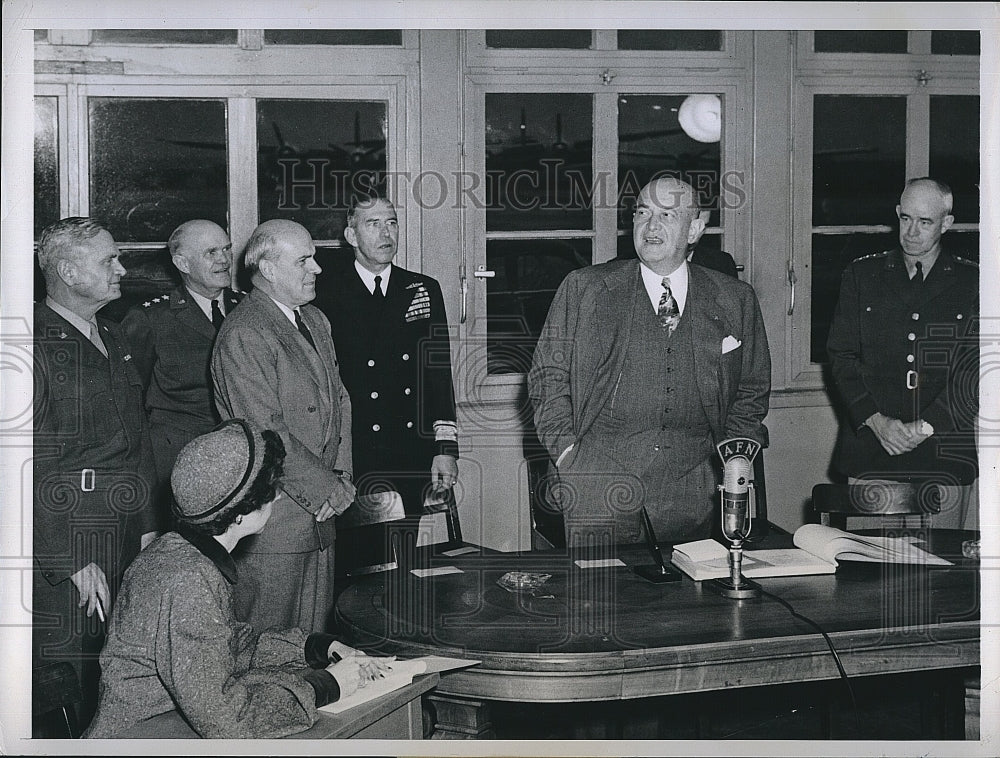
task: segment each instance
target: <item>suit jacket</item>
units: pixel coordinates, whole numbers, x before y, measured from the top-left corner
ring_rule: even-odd
[[[586,435],[614,391],[631,337],[631,309],[622,305],[633,302],[638,288],[642,287],[638,260],[620,260],[572,271],[558,289],[533,357],[528,384],[538,436],[554,462],[569,445]],[[745,436],[767,445],[767,431],[762,423],[767,413],[770,388],[770,356],[759,305],[750,285],[709,269],[691,266],[684,318],[691,318],[698,393],[716,443],[733,436]],[[733,337],[740,345],[723,354],[723,341]]]
[[[423,485],[428,478],[432,459],[437,454],[459,455],[456,441],[435,441],[435,421],[455,422],[456,416],[447,319],[440,287],[434,278],[393,266],[383,303],[376,303],[355,269],[353,256],[342,256],[324,263],[324,272],[318,277],[316,304],[329,318],[340,364],[340,373],[351,397],[352,413],[353,461],[359,485],[366,474],[379,474],[378,479],[401,479],[396,488],[410,489],[407,484]]]
[[[255,552],[294,553],[326,548],[335,538],[333,518],[318,524],[313,517],[338,486],[339,478],[334,469],[351,472],[351,409],[349,396],[340,379],[337,360],[328,321],[319,310],[307,304],[299,309],[316,345],[315,351],[268,295],[257,289],[248,294],[227,318],[219,331],[211,362],[216,404],[223,418],[246,418],[281,435],[286,451],[282,489],[289,496],[276,502],[271,519],[260,534],[248,540],[247,550]],[[333,503],[337,513],[342,512],[350,503]]]
[[[940,477],[947,483],[973,482],[978,472],[973,426],[978,410],[978,345],[979,273],[977,264],[943,252],[926,276],[918,294],[913,293],[899,249],[856,259],[845,271],[827,344],[835,387],[846,407],[847,423],[841,425],[833,463],[840,473],[863,478]],[[864,423],[875,411],[906,422],[921,418],[933,426],[935,434],[912,451],[891,457]],[[908,371],[911,382],[917,389],[907,388]]]
[[[728,275],[734,278],[738,278],[738,270],[732,255],[724,251],[719,251],[703,246],[696,246],[689,259],[691,263],[715,270]]]
[[[192,438],[211,430],[219,422],[219,415],[215,408],[209,363],[216,336],[215,327],[182,284],[168,294],[153,298],[128,310],[121,323],[131,349],[133,360],[146,388],[145,403],[152,424],[170,426],[189,432]],[[243,295],[227,289],[224,293],[226,313],[231,314]]]
[[[47,645],[77,637],[78,593],[68,578],[92,561],[103,569],[113,594],[126,567],[139,552],[141,535],[155,529],[150,497],[155,478],[147,425],[141,399],[142,384],[118,324],[98,318],[99,330],[109,356],[105,358],[89,339],[45,304],[34,305],[34,516],[33,545],[35,572],[34,610],[36,617],[36,641]]]

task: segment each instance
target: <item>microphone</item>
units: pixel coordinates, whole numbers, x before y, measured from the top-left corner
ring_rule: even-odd
[[[743,548],[742,543],[750,533],[752,520],[751,501],[754,497],[753,470],[752,463],[760,449],[760,444],[750,438],[733,438],[720,443],[716,446],[723,464],[723,482],[719,487],[721,498],[721,524],[724,537],[731,543],[729,556],[730,577],[714,580],[713,588],[725,597],[741,599],[759,596],[760,586],[743,577],[741,572]]]

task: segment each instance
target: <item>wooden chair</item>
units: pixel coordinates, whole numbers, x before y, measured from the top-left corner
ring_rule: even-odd
[[[79,726],[78,710],[83,702],[83,693],[76,671],[70,663],[64,661],[43,665],[32,670],[32,709],[33,719],[32,734],[34,738],[78,738],[82,732]]]
[[[874,481],[857,484],[816,484],[812,491],[813,508],[821,515],[821,523],[845,529],[848,516],[866,517],[907,516],[920,516],[920,528],[927,527],[927,516],[940,512],[941,504],[941,493],[936,483]]]

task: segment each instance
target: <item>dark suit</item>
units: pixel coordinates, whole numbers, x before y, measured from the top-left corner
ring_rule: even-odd
[[[308,304],[299,309],[316,345],[315,351],[268,295],[255,289],[228,316],[218,334],[211,362],[216,404],[223,418],[245,418],[280,434],[286,449],[281,499],[275,503],[270,520],[260,534],[244,539],[235,554],[242,576],[235,589],[238,614],[257,628],[298,626],[308,630],[322,630],[332,601],[334,518],[318,523],[313,517],[340,484],[335,469],[351,472],[351,408],[348,394],[340,380],[338,364],[326,316]],[[340,513],[349,503],[336,504]]]
[[[575,447],[558,466],[558,486],[574,506],[566,521],[606,517],[618,498],[628,499],[615,518],[638,538],[638,506],[646,504],[654,521],[669,524],[672,514],[658,510],[660,500],[669,499],[672,477],[662,477],[657,460],[673,466],[674,458],[685,459],[672,481],[678,481],[692,470],[685,467],[706,464],[712,454],[705,444],[743,435],[767,445],[767,433],[762,421],[767,414],[770,385],[770,358],[759,306],[750,285],[704,268],[690,265],[687,301],[681,322],[687,321],[690,359],[670,378],[671,388],[687,396],[689,406],[702,418],[705,428],[686,443],[683,429],[668,432],[671,447],[632,445],[633,436],[640,440],[639,431],[623,425],[609,434],[609,422],[614,423],[615,398],[644,397],[656,402],[665,388],[646,382],[622,387],[630,362],[646,348],[633,304],[653,312],[641,280],[638,261],[621,260],[580,269],[568,275],[556,294],[534,356],[528,384],[538,436],[554,462],[571,444]],[[686,522],[675,536],[668,531],[658,536],[664,539],[692,538],[693,521]],[[703,502],[696,526],[708,534]],[[602,428],[600,441],[589,438],[598,423]],[[696,446],[703,457],[700,463],[689,450]]]
[[[46,305],[37,303],[34,310],[34,487],[33,666],[67,659],[76,669],[88,696],[96,697],[96,661],[104,631],[96,613],[88,620],[79,605],[79,593],[69,577],[93,561],[104,571],[113,599],[123,572],[139,551],[141,535],[154,529],[150,497],[155,475],[142,399],[142,384],[118,324],[98,318],[99,330],[108,354],[107,358],[71,324]],[[103,609],[109,619],[111,607]]]
[[[926,276],[919,293],[913,293],[899,249],[857,259],[846,268],[827,346],[831,358],[835,387],[845,405],[848,424],[841,424],[833,464],[843,474],[859,478],[935,478],[946,484],[971,484],[978,472],[973,423],[978,411],[978,347],[979,273],[977,264],[942,252]],[[877,411],[907,423],[920,417],[934,427],[934,434],[910,452],[891,457],[864,422]]]
[[[151,437],[159,481],[158,506],[162,517],[169,516],[170,499],[169,478],[176,458],[182,447],[196,437],[209,431],[219,423],[219,416],[214,403],[209,364],[216,333],[214,326],[182,284],[168,294],[148,300],[128,311],[121,323],[132,352],[133,360],[145,386],[145,406],[149,415]],[[226,314],[232,312],[242,295],[226,289],[224,296]]]
[[[352,255],[323,262],[324,272],[318,276],[316,304],[329,318],[340,364],[340,373],[351,396],[353,425],[353,459],[359,492],[370,486],[389,486],[401,493],[407,513],[420,513],[423,502],[421,494],[429,482],[432,459],[437,454],[459,455],[455,441],[435,441],[434,422],[456,420],[447,319],[440,287],[435,279],[393,265],[384,302],[377,304],[357,273]]]
[[[732,255],[724,251],[719,251],[703,246],[696,246],[689,259],[691,263],[715,270],[728,275],[734,278],[738,278],[738,270]]]

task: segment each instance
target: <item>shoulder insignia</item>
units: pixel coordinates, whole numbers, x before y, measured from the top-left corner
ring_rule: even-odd
[[[873,259],[881,259],[887,257],[891,251],[882,251],[884,252],[875,253],[856,258],[854,261],[855,262],[863,261]]]
[[[961,264],[977,268],[979,268],[979,263],[959,256],[952,256],[954,261]]]
[[[164,294],[160,297],[164,300],[169,300],[169,294]]]
[[[142,304],[145,308],[149,308],[151,304],[151,302],[150,301],[146,301]]]
[[[169,294],[163,294],[159,296],[143,302],[143,306],[147,308],[151,307],[152,304],[169,301]]]

